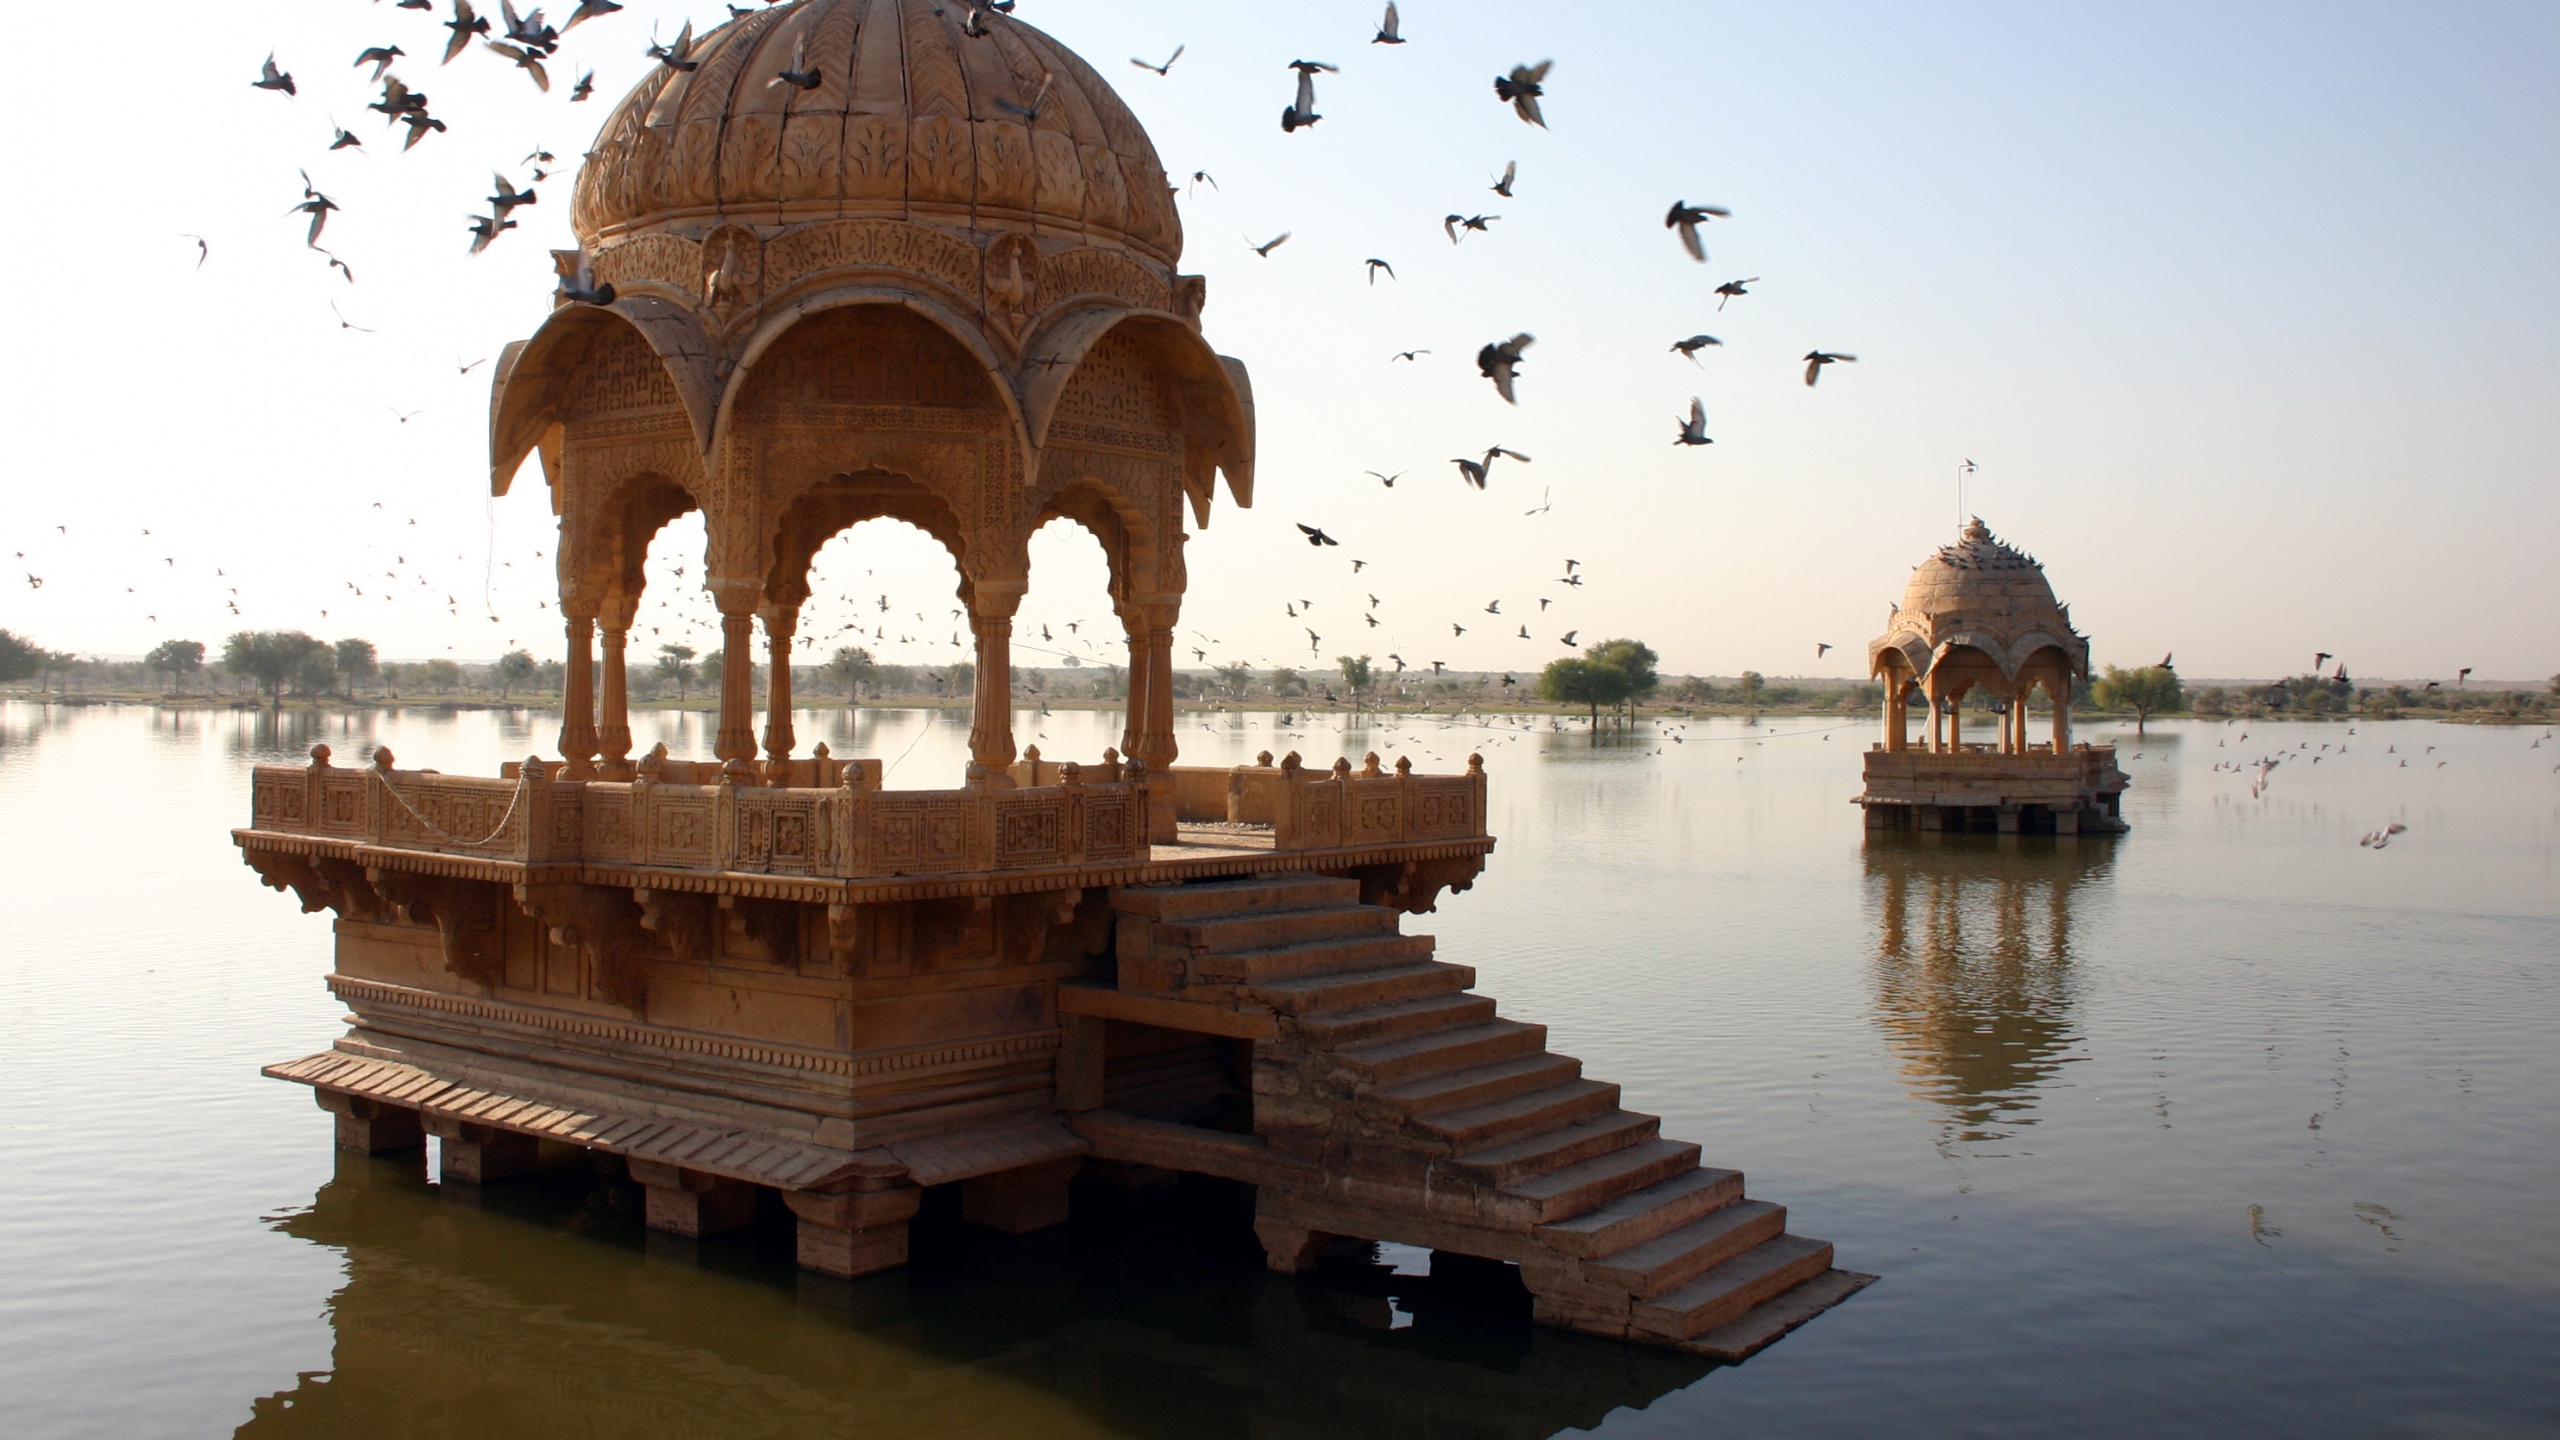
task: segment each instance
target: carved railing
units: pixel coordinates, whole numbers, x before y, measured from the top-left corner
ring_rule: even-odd
[[[585,863],[833,878],[945,875],[1125,862],[1148,857],[1146,769],[1133,760],[1112,767],[1118,779],[1089,785],[1077,764],[1048,766],[1056,783],[1014,787],[974,765],[968,786],[952,791],[880,790],[877,761],[837,761],[840,783],[829,787],[758,784],[743,766],[722,776],[731,783],[678,783],[656,778],[670,767],[642,761],[635,781],[566,780],[557,764],[530,758],[499,778],[445,776],[432,771],[395,769],[387,749],[361,769],[332,766],[327,746],[315,746],[310,766],[257,765],[252,782],[252,830],[350,841],[375,847],[547,864]]]
[[[1377,755],[1370,753],[1357,771],[1345,760],[1337,760],[1331,771],[1309,774],[1294,751],[1274,769],[1250,775],[1244,783],[1244,795],[1268,794],[1275,850],[1320,850],[1427,841],[1477,839],[1486,836],[1486,783],[1481,757],[1472,754],[1462,775],[1417,775],[1409,759],[1399,758],[1391,772],[1382,769]]]

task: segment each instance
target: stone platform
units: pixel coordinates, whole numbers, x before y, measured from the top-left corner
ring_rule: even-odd
[[[2115,762],[2114,747],[2082,744],[2056,753],[2051,746],[2006,750],[1991,745],[1946,749],[1892,749],[1880,744],[1865,752],[1865,790],[1851,802],[1863,806],[1868,829],[1985,830],[2001,833],[2114,834],[2128,829],[2120,816],[2121,797],[2129,781]]]

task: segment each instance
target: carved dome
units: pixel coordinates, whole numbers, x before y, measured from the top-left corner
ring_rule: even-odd
[[[1977,516],[1965,528],[1958,543],[1943,547],[1916,568],[1885,634],[1868,644],[1872,671],[1883,664],[1886,650],[1901,651],[1916,675],[1925,675],[1939,656],[1952,646],[1965,645],[1989,655],[2010,675],[2039,649],[2057,648],[2070,660],[2075,673],[2086,674],[2088,642],[2072,628],[2067,608],[2059,604],[2039,562],[1995,537]]]
[[[963,32],[968,6],[948,0],[793,0],[732,19],[695,41],[690,72],[659,65],[608,118],[578,178],[572,219],[580,242],[592,251],[641,232],[672,232],[698,238],[723,221],[768,227],[842,218],[899,218],[980,230],[1027,230],[1129,248],[1167,268],[1179,258],[1181,230],[1159,158],[1139,123],[1099,74],[1060,43],[1029,25],[997,16],[982,37]],[[796,50],[821,80],[813,89],[767,83],[792,65]]]

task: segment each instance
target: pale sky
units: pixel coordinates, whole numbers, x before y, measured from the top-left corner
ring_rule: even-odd
[[[2560,658],[2560,13],[2547,5],[1617,6],[1411,0],[1402,48],[1368,45],[1377,6],[1024,0],[1018,14],[1084,54],[1146,123],[1169,172],[1217,177],[1182,199],[1188,271],[1209,276],[1208,338],[1252,368],[1261,429],[1256,508],[1220,504],[1192,545],[1182,657],[1305,665],[1347,651],[1527,672],[1560,654],[1559,632],[1647,639],[1671,672],[1854,675],[1913,565],[1956,528],[1955,466],[1975,460],[1965,506],[2044,561],[2101,663],[2148,664],[2172,649],[2190,676],[2290,674],[2328,650],[2362,677],[2544,677]],[[21,334],[5,393],[16,450],[0,542],[11,555],[0,624],[56,648],[117,655],[254,626],[371,637],[389,657],[557,654],[548,500],[536,465],[494,504],[485,493],[486,365],[547,314],[551,247],[569,245],[565,170],[486,255],[467,257],[466,218],[537,143],[573,160],[645,67],[648,34],[724,18],[721,5],[642,0],[569,36],[548,97],[484,50],[439,67],[440,18],[352,0],[128,0],[94,63],[24,63],[1,101],[21,203],[6,243]],[[949,661],[952,567],[922,536],[880,522],[829,547],[818,594],[891,597],[912,644],[878,646],[887,661]],[[1020,631],[1110,628],[1098,547],[1067,528],[1043,533]],[[453,126],[404,155],[373,113],[355,52],[395,41],[411,54],[394,68]],[[697,526],[672,529],[654,556],[650,618],[670,639],[703,615]],[[1521,124],[1490,91],[1495,72],[1552,56],[1545,132]],[[350,286],[302,246],[300,166],[344,207],[321,240],[356,269]],[[1473,373],[1477,345],[1533,331],[1516,410]],[[1660,221],[1673,198],[1730,207],[1695,265]],[[1297,57],[1333,62],[1311,131],[1279,131]],[[1477,494],[1447,461],[1497,443],[1531,454]],[[1705,399],[1713,448],[1669,444],[1692,395]],[[294,100],[249,88],[270,46],[301,87]],[[1815,347],[1860,355],[1807,390],[1798,357]],[[1456,248],[1439,227],[1450,210],[1504,217]],[[802,633],[824,639],[856,613],[813,600]],[[1724,339],[1693,367],[1667,346],[1701,330]],[[1343,549],[1311,551],[1294,521],[1339,535]],[[1715,284],[1764,277],[1718,315]],[[592,66],[596,99],[571,105],[568,81]],[[328,154],[333,118],[367,142]],[[1364,283],[1366,257],[1391,260],[1399,278]],[[1169,77],[1133,68],[1183,46]],[[1515,159],[1515,196],[1486,188]]]

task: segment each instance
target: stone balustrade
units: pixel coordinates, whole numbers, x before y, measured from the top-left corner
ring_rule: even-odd
[[[878,788],[877,762],[840,761],[841,783],[828,787],[765,784],[754,768],[733,764],[716,784],[654,779],[647,764],[633,781],[563,780],[559,764],[530,758],[496,779],[396,769],[386,748],[362,769],[330,765],[328,746],[315,746],[310,766],[257,765],[252,784],[252,831],[338,839],[371,847],[540,864],[589,864],[852,879],[963,874],[1141,861],[1148,857],[1146,771],[1135,759],[1116,765],[1116,779],[1090,784],[1077,764],[1053,765],[1053,784],[1014,786],[973,764],[970,784],[956,791],[889,791]]]

